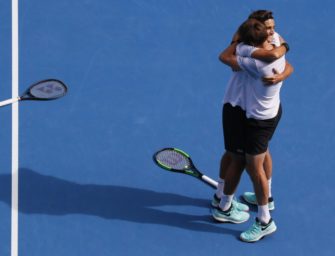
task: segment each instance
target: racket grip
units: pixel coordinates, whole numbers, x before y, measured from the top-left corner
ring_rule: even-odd
[[[218,184],[219,183],[209,177],[205,175],[204,174],[201,178],[203,181],[215,189],[217,188]]]
[[[18,98],[14,98],[6,100],[0,102],[0,107],[2,107],[16,102],[20,100],[20,97],[16,97]]]

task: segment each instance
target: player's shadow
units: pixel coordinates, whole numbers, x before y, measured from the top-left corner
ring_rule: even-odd
[[[145,223],[165,225],[202,232],[210,232],[238,236],[240,232],[235,230],[224,227],[213,222],[209,213],[205,215],[194,215],[160,210],[159,207],[168,206],[184,206],[209,207],[209,201],[175,194],[158,192],[143,189],[110,185],[102,185],[80,184],[54,177],[42,175],[29,169],[20,169],[19,211],[26,214],[47,214],[52,215],[83,214],[97,216],[107,219],[115,219],[139,223]],[[10,205],[11,181],[11,177],[8,173],[0,176],[0,200]]]

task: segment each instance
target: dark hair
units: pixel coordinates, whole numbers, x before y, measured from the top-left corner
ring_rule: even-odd
[[[239,26],[238,32],[240,36],[240,41],[246,44],[255,46],[259,45],[263,43],[267,40],[268,36],[267,29],[266,31],[266,26],[261,22],[255,19],[248,19]]]
[[[273,15],[272,11],[264,10],[258,10],[253,12],[249,15],[248,19],[249,18],[256,19],[261,22],[264,22],[269,19],[274,19],[273,16]]]

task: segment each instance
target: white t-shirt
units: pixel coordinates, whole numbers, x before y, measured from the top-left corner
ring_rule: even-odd
[[[249,78],[245,84],[243,89],[244,97],[244,103],[247,117],[262,120],[270,119],[276,116],[278,112],[280,103],[280,90],[283,82],[276,83],[278,84],[268,86],[263,84],[262,77],[273,76],[273,69],[276,69],[280,74],[284,71],[286,63],[285,56],[282,57],[270,63],[264,62],[253,58],[237,56],[237,60],[239,65],[241,69],[248,73]],[[256,50],[257,48],[253,49]]]
[[[262,114],[255,114],[254,112],[262,111],[260,109],[252,111],[251,110],[252,99],[257,100],[256,96],[254,96],[258,94],[255,92],[261,93],[260,89],[255,91],[250,89],[247,85],[254,83],[255,77],[257,77],[261,74],[255,74],[255,70],[252,68],[247,68],[248,66],[245,62],[246,66],[241,67],[243,71],[233,72],[232,76],[227,85],[226,90],[224,96],[223,103],[229,103],[234,106],[239,106],[243,109],[247,111],[247,117],[251,117],[262,120],[272,118],[272,117],[266,118],[272,115],[268,109]],[[253,52],[258,49],[252,46],[243,44],[238,44],[236,48],[236,56],[250,57]],[[263,70],[263,66],[270,64],[261,61],[257,61],[258,65],[254,64],[255,67],[262,69],[264,74],[260,78],[265,75],[269,76],[273,75],[272,68],[269,66],[271,73],[269,73],[267,69]],[[275,33],[273,37],[272,43],[276,46],[280,46],[279,34]],[[279,72],[283,71],[276,65],[280,63],[279,62],[274,66]],[[249,93],[253,92],[254,97],[250,97]],[[249,72],[253,72],[254,77],[250,76]],[[271,107],[267,103],[265,108]],[[259,80],[263,86],[265,85]],[[284,69],[285,67],[285,60],[284,62]],[[253,88],[256,89],[257,87]]]
[[[244,71],[239,71],[237,72],[233,72],[231,77],[226,87],[225,94],[224,93],[223,103],[229,103],[233,106],[240,106],[244,111],[245,109],[244,88],[250,78],[249,77],[248,73]]]
[[[229,103],[233,106],[239,106],[244,110],[246,109],[245,102],[245,93],[244,89],[245,85],[249,83],[249,78],[250,80],[248,73],[243,70],[235,72],[234,71],[226,87],[226,90],[224,96],[223,103]],[[252,52],[257,49],[256,48],[248,45],[242,44],[238,44],[236,48],[236,55],[239,56],[247,56],[245,57],[251,56]]]
[[[281,44],[280,40],[280,36],[276,31],[273,36],[271,44],[276,45],[274,46],[279,47]]]

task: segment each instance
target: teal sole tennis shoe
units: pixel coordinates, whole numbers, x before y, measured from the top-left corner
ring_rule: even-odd
[[[248,203],[252,205],[258,205],[257,202],[256,196],[254,192],[245,192],[242,196],[243,200]],[[273,197],[270,197],[269,200],[268,204],[269,210],[273,210],[275,209],[275,205],[274,202]]]
[[[262,224],[256,217],[256,220],[254,224],[246,231],[242,233],[241,232],[240,238],[242,241],[247,242],[254,242],[258,241],[266,236],[267,236],[273,233],[277,230],[277,228],[274,221],[271,218],[268,224]]]
[[[212,215],[215,220],[221,222],[226,222],[233,223],[237,224],[245,222],[249,219],[250,216],[249,213],[248,213],[244,211],[240,211],[234,207],[233,203],[230,208],[226,211],[224,211],[219,208],[214,209]]]
[[[240,202],[239,202],[234,198],[232,202],[232,203],[235,207],[237,209],[241,211],[249,211],[249,206]],[[214,194],[211,204],[214,208],[220,207],[219,206],[220,202],[220,198],[218,198],[216,194]]]

